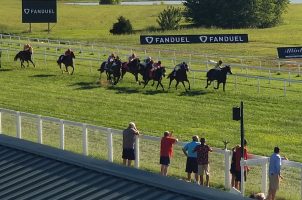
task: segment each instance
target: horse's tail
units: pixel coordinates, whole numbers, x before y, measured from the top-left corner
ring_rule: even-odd
[[[14,61],[17,61],[18,58],[20,58],[20,51],[19,54],[18,52],[14,58]]]

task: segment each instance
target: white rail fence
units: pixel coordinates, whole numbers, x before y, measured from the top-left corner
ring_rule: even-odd
[[[91,125],[84,123],[74,122],[72,121],[38,115],[22,112],[1,108],[0,109],[0,134],[9,134],[4,132],[2,128],[5,123],[3,116],[5,114],[9,114],[14,118],[13,121],[15,121],[15,135],[17,138],[22,139],[22,130],[23,124],[22,119],[25,117],[29,117],[33,119],[34,126],[33,130],[37,131],[36,132],[36,141],[41,144],[45,143],[44,142],[43,133],[43,124],[49,122],[53,122],[59,124],[58,128],[59,138],[59,148],[63,150],[65,149],[65,141],[69,139],[65,137],[65,126],[71,126],[80,128],[82,133],[81,142],[81,149],[82,154],[86,156],[90,155],[89,146],[90,141],[89,138],[89,131],[100,131],[106,133],[107,137],[103,142],[107,143],[107,159],[110,163],[117,159],[114,156],[114,151],[116,151],[115,142],[113,138],[114,135],[122,135],[122,131],[110,128],[103,127]],[[267,193],[268,178],[268,168],[269,158],[261,156],[252,155],[252,158],[241,162],[242,173],[244,166],[261,166],[261,190],[263,193]],[[231,152],[226,149],[224,150],[216,148],[213,148],[214,152],[223,156],[223,160],[224,182],[224,186],[226,189],[230,189],[230,181],[231,177],[229,171],[231,162]],[[160,138],[146,135],[139,136],[141,137],[136,137],[135,150],[136,158],[135,163],[135,167],[138,168],[140,167],[140,162],[142,153],[143,153],[140,147],[145,148],[144,146],[141,146],[141,142],[152,142],[160,143]],[[283,161],[283,165],[291,167],[300,170],[301,175],[299,179],[300,179],[301,189],[301,194],[300,196],[302,200],[302,163],[295,162],[291,161]],[[245,186],[243,180],[244,176],[242,174],[242,196],[245,192]],[[178,142],[177,145],[181,148],[185,143],[183,142]]]

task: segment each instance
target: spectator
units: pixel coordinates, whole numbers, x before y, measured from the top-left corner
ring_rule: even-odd
[[[242,147],[240,146],[238,146],[234,149],[236,149],[235,158],[235,188],[238,190],[242,190],[240,189],[241,177],[241,169],[240,162],[242,155]],[[244,160],[247,160],[247,150],[246,145],[247,147],[247,142],[248,141],[244,140],[244,156],[243,154]],[[246,165],[244,168],[244,181],[246,181],[246,178],[247,172],[249,169]]]
[[[187,158],[186,165],[187,179],[190,183],[191,181],[191,177],[192,171],[195,175],[195,182],[199,183],[198,182],[198,168],[197,157],[197,153],[192,151],[194,150],[196,146],[200,144],[198,141],[199,140],[198,136],[193,136],[192,138],[192,142],[186,144],[182,149]]]
[[[277,191],[279,188],[280,179],[284,179],[283,178],[280,173],[281,170],[282,160],[287,160],[287,158],[285,157],[283,158],[279,155],[280,151],[279,147],[275,147],[274,149],[274,153],[272,154],[270,158],[269,169],[269,188],[267,200],[275,200],[275,196]]]
[[[236,171],[236,148],[237,148],[241,147],[238,145],[234,147],[233,146],[231,153],[232,151],[231,169],[230,167],[231,179],[231,186],[234,187],[235,187]]]
[[[169,164],[170,164],[170,158],[172,157],[173,153],[173,144],[174,144],[179,141],[178,140],[177,138],[172,137],[172,133],[168,132],[170,131],[165,131],[164,134],[164,138],[163,136],[161,140],[160,155],[161,173],[161,175],[166,176],[167,176]]]
[[[209,187],[209,166],[208,153],[211,152],[212,152],[212,150],[206,143],[206,142],[205,138],[201,138],[200,141],[201,144],[195,147],[193,151],[193,152],[197,152],[198,171],[198,173],[200,176],[200,185],[204,185],[204,182],[203,175],[206,174],[206,186]]]
[[[128,128],[123,131],[123,151],[122,156],[123,160],[123,164],[127,166],[131,166],[131,161],[136,159],[135,158],[134,148],[135,142],[135,137],[139,135],[139,132],[137,128],[136,127],[135,123],[131,122],[130,121]]]

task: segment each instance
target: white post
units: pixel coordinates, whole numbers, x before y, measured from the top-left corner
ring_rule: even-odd
[[[301,75],[300,63],[298,66],[298,77],[302,76]]]
[[[65,148],[65,144],[64,140],[65,136],[64,124],[64,120],[61,119],[60,122],[60,147],[63,151]]]
[[[268,162],[266,159],[266,162],[262,164],[262,193],[266,194],[267,190],[267,176],[268,166]]]
[[[2,112],[0,108],[0,134],[2,134]],[[2,36],[2,35],[1,34],[1,36]]]
[[[269,68],[269,83],[270,85],[271,77],[271,70]]]
[[[243,158],[242,157],[240,161],[241,171],[241,180],[240,185],[241,191],[241,195],[244,196],[245,189],[244,186],[244,165],[245,163]]]
[[[113,137],[111,128],[108,128],[107,131],[108,132],[107,135],[108,151],[108,160],[109,162],[113,162]]]
[[[280,61],[278,61],[278,67],[279,71],[278,71],[280,74],[281,66]]]
[[[43,144],[42,128],[42,119],[40,114],[38,117],[37,123],[38,125],[38,143]]]
[[[17,111],[16,116],[16,131],[17,133],[16,134],[17,138],[21,139],[22,138],[21,131],[21,116],[19,111]]]
[[[47,60],[46,55],[47,57],[46,52],[46,46],[44,49],[44,63],[46,66],[46,58]]]
[[[82,134],[83,132],[82,137],[83,153],[83,155],[88,156],[88,137],[87,126],[88,125],[84,124],[82,126]]]
[[[230,167],[230,151],[226,149],[225,149],[224,153],[225,165],[225,189],[230,189],[230,171],[229,173]]]
[[[135,168],[139,168],[139,159],[140,161],[139,154],[139,136],[136,136],[135,139]]]
[[[289,78],[288,84],[290,87],[291,83],[291,72],[290,71],[288,72]]]

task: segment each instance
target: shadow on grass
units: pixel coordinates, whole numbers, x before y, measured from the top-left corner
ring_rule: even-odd
[[[0,68],[0,71],[5,71],[3,72],[8,71],[14,71],[11,69],[6,69]]]
[[[37,74],[39,75],[28,76],[31,77],[40,78],[44,78],[56,76],[57,75],[43,74]]]
[[[139,90],[135,88],[123,87],[109,86],[108,88],[109,90],[113,90],[116,91],[117,94],[123,93],[130,94],[139,93]]]
[[[80,82],[76,83],[69,86],[77,86],[76,90],[83,90],[94,89],[100,87],[99,85],[93,82]]]
[[[152,90],[148,90],[143,92],[143,94],[150,95],[160,94],[163,93],[167,93],[167,91],[163,91],[162,89],[154,90],[156,89]]]
[[[209,93],[204,90],[197,90],[191,91],[187,90],[189,91],[183,91],[178,95],[181,96],[198,96],[208,94],[206,93]]]

